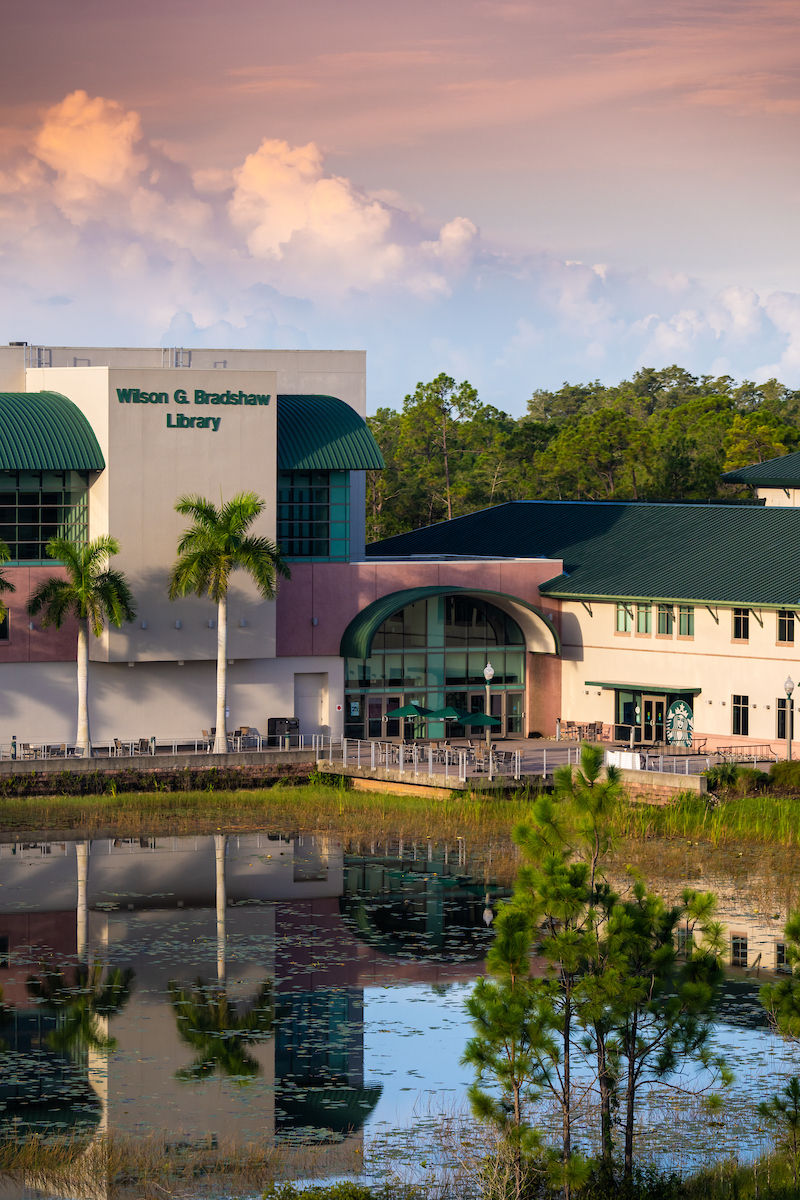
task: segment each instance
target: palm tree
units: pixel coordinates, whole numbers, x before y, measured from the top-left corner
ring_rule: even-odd
[[[121,1013],[130,999],[134,973],[132,969],[111,968],[104,975],[104,965],[98,957],[89,966],[79,965],[74,970],[72,984],[68,983],[63,970],[56,966],[44,966],[41,976],[28,975],[27,988],[29,996],[48,1011],[57,1015],[59,1019],[58,1028],[48,1035],[48,1044],[55,1050],[68,1053],[75,1058],[85,1048],[105,1055],[116,1049],[116,1042],[103,1028],[102,1021]]]
[[[226,713],[227,669],[227,596],[231,573],[242,568],[252,577],[262,598],[272,600],[276,596],[278,574],[289,579],[290,573],[276,544],[263,537],[250,535],[248,531],[254,520],[264,511],[265,502],[253,492],[239,494],[218,507],[198,494],[180,497],[175,506],[177,513],[193,518],[193,524],[185,530],[178,545],[179,558],[174,565],[169,587],[170,601],[194,592],[198,596],[207,595],[218,607],[216,728],[214,751],[221,754],[227,752]]]
[[[123,573],[109,568],[107,564],[110,557],[119,553],[119,543],[112,536],[102,536],[84,546],[59,537],[51,538],[47,546],[47,555],[64,565],[68,578],[52,576],[41,582],[32,593],[27,606],[29,615],[35,616],[43,612],[42,625],[60,628],[66,618],[73,615],[78,621],[77,666],[78,706],[76,743],[84,757],[92,754],[89,725],[88,696],[89,627],[97,638],[102,634],[106,618],[117,627],[136,618],[132,592]]]
[[[207,983],[199,976],[192,988],[183,988],[173,981],[168,984],[171,1003],[174,1008],[179,1035],[184,1042],[195,1050],[197,1056],[189,1066],[178,1071],[175,1077],[183,1082],[199,1082],[217,1073],[243,1081],[247,1077],[258,1075],[261,1069],[259,1063],[248,1051],[248,1046],[266,1041],[273,1036],[275,1016],[271,982],[265,979],[244,1010],[239,1012],[231,1002],[225,989]]]
[[[0,573],[0,620],[4,619],[7,614],[7,607],[2,599],[2,592],[16,592],[15,585],[5,578],[1,570]],[[0,538],[0,563],[8,562],[10,556],[10,551],[7,543]]]

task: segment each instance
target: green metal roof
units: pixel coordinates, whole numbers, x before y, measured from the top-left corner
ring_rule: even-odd
[[[104,470],[105,462],[92,427],[80,409],[61,393],[49,391],[26,393],[0,393],[0,470]]]
[[[689,687],[670,684],[647,684],[615,681],[585,681],[585,687],[595,687],[607,690],[623,690],[648,693],[664,693],[688,695],[697,695],[702,691],[702,687]]]
[[[648,504],[602,502],[515,501],[375,543],[366,549],[369,557],[449,554],[561,559],[565,573],[539,586],[541,594],[568,599],[650,600],[790,609],[800,605],[800,508],[722,505]]]
[[[338,398],[322,395],[284,395],[278,395],[278,468],[285,470],[350,470],[383,469],[385,464],[379,448],[367,425],[355,410]]]
[[[758,463],[723,474],[720,478],[727,483],[743,483],[753,486],[772,486],[790,488],[800,487],[800,451],[775,458],[762,463]]]
[[[370,658],[373,637],[383,622],[404,607],[428,597],[453,594],[469,595],[508,600],[530,611],[541,619],[551,635],[555,654],[561,654],[561,646],[558,634],[541,609],[512,595],[489,590],[444,585],[420,587],[390,593],[371,603],[354,617],[343,633],[340,645],[340,656],[360,659]]]

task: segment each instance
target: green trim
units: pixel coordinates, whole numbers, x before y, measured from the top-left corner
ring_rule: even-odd
[[[746,601],[719,600],[712,598],[674,597],[632,595],[628,596],[583,592],[564,592],[548,587],[553,581],[540,585],[539,593],[564,601],[574,601],[583,603],[587,601],[614,603],[661,604],[672,604],[678,606],[713,606],[727,609],[742,608],[772,611],[780,611],[796,609],[800,604],[800,600],[794,603],[766,603]]]
[[[322,395],[281,395],[277,397],[278,406],[277,415],[278,470],[352,470],[383,469],[385,465],[380,449],[366,423],[352,407],[335,397]]]
[[[510,601],[521,606],[540,618],[552,636],[555,655],[561,655],[561,642],[557,632],[540,608],[512,595],[492,590],[443,585],[422,587],[394,592],[380,598],[366,607],[349,623],[342,636],[340,646],[340,655],[345,658],[366,659],[370,657],[373,637],[382,623],[396,612],[410,604],[429,597],[453,594],[480,596]]]
[[[702,687],[686,687],[674,685],[633,683],[614,681],[585,681],[584,686],[601,688],[607,690],[622,690],[636,692],[653,693],[657,692],[664,693],[691,695],[695,696],[701,693]]]
[[[50,391],[26,393],[0,393],[0,471],[51,470],[102,471],[106,465],[98,442],[90,423],[78,407],[64,395]]]

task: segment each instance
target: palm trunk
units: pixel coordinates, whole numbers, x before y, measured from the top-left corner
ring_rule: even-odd
[[[88,701],[88,668],[89,664],[88,647],[88,622],[85,617],[78,620],[77,659],[77,683],[78,703],[76,749],[78,754],[85,757],[91,757],[92,753],[89,724]]]
[[[218,601],[217,674],[216,727],[214,753],[227,753],[226,708],[227,678],[227,597],[224,593]]]

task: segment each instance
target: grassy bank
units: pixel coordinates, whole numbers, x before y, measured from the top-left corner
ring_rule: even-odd
[[[290,834],[333,828],[343,836],[383,840],[386,836],[507,842],[514,823],[528,816],[532,795],[523,791],[506,796],[454,792],[449,800],[354,791],[313,778],[309,784],[279,782],[267,788],[184,790],[116,793],[82,796],[71,795],[0,797],[0,828],[6,833],[62,832],[88,836],[176,835],[197,832],[268,830]],[[613,836],[633,843],[665,839],[702,840],[716,846],[744,843],[793,847],[800,845],[800,796],[766,794],[733,796],[714,805],[695,793],[682,793],[672,804],[660,807],[620,802],[610,817]]]
[[[132,793],[81,797],[61,796],[0,799],[0,827],[5,833],[60,832],[89,836],[166,836],[201,832],[264,830],[292,834],[332,829],[347,839],[359,838],[384,842],[387,836],[445,841],[465,837],[486,842],[508,841],[511,827],[529,812],[529,800],[522,795],[509,800],[457,792],[450,801],[355,791],[316,782],[303,786],[276,785],[262,790]]]

